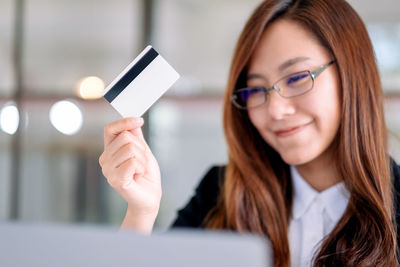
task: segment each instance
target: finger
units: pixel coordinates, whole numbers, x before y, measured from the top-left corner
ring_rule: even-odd
[[[141,127],[138,127],[134,129],[130,129],[129,132],[130,132],[136,137],[140,139],[144,144],[145,145],[147,146],[147,144],[142,131]]]
[[[131,117],[133,118],[128,118],[122,119],[106,125],[104,129],[104,147],[105,147],[116,138],[117,135],[124,131],[131,130],[133,130],[137,128],[142,126],[144,122],[143,118],[135,118]]]
[[[115,177],[121,177],[120,181],[118,181],[122,184],[126,184],[134,181],[133,179],[136,174],[143,174],[144,172],[144,166],[141,164],[136,160],[132,158],[130,158],[121,164],[115,171]]]
[[[105,156],[104,151],[100,156],[98,161],[100,166],[103,167],[104,162],[106,161],[104,160]]]
[[[122,163],[131,158],[135,158],[138,161],[143,165],[145,165],[146,159],[143,153],[140,152],[133,143],[129,143],[124,146],[112,157],[111,161],[113,162],[111,166],[115,166],[115,168],[118,168]]]
[[[137,137],[133,136],[133,134],[128,131],[125,131],[121,133],[106,147],[107,154],[111,156],[111,157],[120,149],[124,146],[131,143],[135,144],[138,150],[143,153],[145,152],[145,148],[141,141],[139,141]]]

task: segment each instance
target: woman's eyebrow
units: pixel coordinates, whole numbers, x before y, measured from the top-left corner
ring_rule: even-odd
[[[279,72],[283,72],[285,70],[289,67],[297,63],[311,59],[308,57],[296,57],[288,60],[281,64],[278,68]]]
[[[308,57],[296,57],[294,58],[288,59],[288,60],[284,62],[278,67],[278,70],[281,74],[285,70],[291,66],[300,62],[305,61],[311,59]],[[247,76],[247,81],[251,80],[252,79],[257,79],[268,80],[262,74],[256,73],[249,73]]]
[[[251,80],[252,79],[261,79],[266,80],[266,79],[263,75],[255,73],[251,73],[247,75],[247,81]]]

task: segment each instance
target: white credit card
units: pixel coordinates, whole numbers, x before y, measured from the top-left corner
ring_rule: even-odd
[[[103,96],[123,117],[140,117],[178,80],[180,76],[156,50],[150,46],[147,46],[117,77],[105,90]]]

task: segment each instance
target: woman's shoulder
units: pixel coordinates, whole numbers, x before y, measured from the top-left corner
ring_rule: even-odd
[[[394,161],[396,160],[391,159],[391,170],[393,178],[393,181],[394,191],[396,195],[396,196],[400,196],[400,166]],[[398,200],[395,201],[398,202]]]
[[[395,160],[391,158],[391,166],[392,172],[394,177],[396,177],[400,178],[400,167]]]
[[[225,176],[225,172],[226,166],[212,166],[206,173],[200,181],[196,188],[194,197],[196,197],[198,201],[202,206],[207,211],[215,206],[217,202],[224,180]]]
[[[207,195],[211,194],[212,195],[219,195],[220,187],[222,186],[224,179],[226,166],[212,166],[207,172],[202,179],[198,185],[196,189],[196,193],[206,193]]]
[[[400,191],[400,167],[392,158],[391,160],[391,169],[393,180],[393,190],[395,195],[394,200],[396,207],[397,213],[400,214]]]
[[[217,203],[221,188],[224,180],[225,174],[225,166],[212,166],[206,173],[200,181],[195,190],[195,192],[188,203],[184,207],[178,211],[178,215],[175,221],[173,222],[172,227],[201,227],[204,219],[208,213]]]

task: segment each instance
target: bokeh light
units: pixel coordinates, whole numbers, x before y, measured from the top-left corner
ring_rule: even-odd
[[[88,77],[82,78],[78,84],[77,90],[78,96],[84,99],[96,99],[101,98],[105,87],[105,82],[104,84],[103,80],[98,77],[94,76],[90,76]]]
[[[77,133],[82,127],[83,119],[82,113],[78,106],[72,102],[67,100],[64,100],[57,102],[51,107],[49,115],[51,124],[59,131],[64,134],[68,135],[72,135]]]
[[[15,104],[7,104],[1,109],[0,116],[0,126],[3,131],[8,134],[12,135],[17,131],[19,123],[19,112]]]

